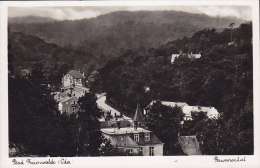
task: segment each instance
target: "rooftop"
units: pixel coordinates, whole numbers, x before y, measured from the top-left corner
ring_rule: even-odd
[[[127,127],[125,128],[119,128],[121,129],[115,128],[103,128],[100,130],[104,133],[111,135],[111,134],[114,135],[124,134],[131,133],[140,133],[142,132],[147,133],[152,132],[143,128],[138,127],[136,130],[134,127]]]
[[[162,104],[163,105],[171,107],[175,107],[176,106],[181,107],[188,106],[188,104],[184,102],[176,102],[164,101],[160,101]],[[153,101],[146,107],[151,106],[155,103],[157,102],[155,101]]]
[[[63,103],[71,99],[75,98],[77,97],[66,97],[62,99],[57,100],[61,103]]]
[[[72,70],[67,73],[69,74],[75,78],[80,78],[78,79],[85,78],[85,76],[84,75],[79,72],[81,71],[76,70]]]

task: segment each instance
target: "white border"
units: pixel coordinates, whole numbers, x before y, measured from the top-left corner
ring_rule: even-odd
[[[0,102],[0,151],[0,168],[15,167],[58,167],[62,166],[69,167],[111,167],[115,168],[128,167],[194,167],[242,167],[240,168],[248,167],[252,168],[256,167],[260,167],[259,132],[260,124],[259,126],[260,109],[259,105],[260,99],[260,94],[259,85],[260,87],[259,74],[260,63],[259,56],[259,1],[257,0],[218,1],[199,1],[194,0],[190,1],[83,1],[55,1],[18,1],[0,2],[0,52],[1,59],[0,64],[0,93],[1,97]],[[253,33],[253,41],[254,89],[254,138],[255,146],[254,155],[250,156],[246,156],[246,162],[235,162],[231,163],[227,162],[223,163],[217,163],[213,161],[214,156],[173,156],[151,157],[101,157],[97,158],[93,157],[80,157],[66,158],[73,163],[70,165],[62,165],[58,164],[52,165],[26,165],[22,166],[18,165],[12,165],[12,158],[8,158],[8,103],[7,99],[8,95],[7,60],[7,11],[8,7],[26,7],[30,6],[34,7],[39,6],[45,7],[50,6],[170,6],[168,5],[179,6],[183,6],[214,5],[247,5],[252,7]],[[235,158],[238,156],[218,156],[221,158]],[[35,158],[38,160],[46,160],[46,158]],[[52,158],[58,160],[61,158]],[[24,160],[27,158],[21,158]]]

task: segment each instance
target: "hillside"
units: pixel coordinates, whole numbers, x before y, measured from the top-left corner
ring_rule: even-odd
[[[153,100],[169,101],[176,102],[185,102],[189,105],[215,107],[220,114],[220,118],[211,120],[206,117],[193,115],[194,120],[190,121],[185,121],[181,128],[174,124],[174,117],[178,117],[178,113],[174,112],[170,112],[163,106],[159,104],[155,106],[153,111],[149,111],[146,116],[146,124],[164,143],[164,153],[168,148],[175,152],[178,151],[171,146],[178,134],[186,136],[195,134],[204,155],[227,155],[254,154],[253,113],[253,64],[252,41],[252,23],[242,24],[239,27],[232,30],[233,40],[230,44],[231,30],[225,28],[222,32],[218,32],[214,29],[206,29],[198,31],[188,38],[184,38],[173,41],[149,51],[149,56],[144,56],[137,53],[131,52],[126,53],[118,58],[110,61],[100,70],[95,79],[90,85],[90,90],[95,91],[106,92],[107,99],[107,103],[114,107],[128,116],[133,116],[138,103],[144,108]],[[171,54],[178,52],[178,50],[182,50],[184,54],[180,56],[171,65],[170,58]],[[187,53],[194,53],[201,52],[201,58],[197,59],[191,59],[187,57]]]
[[[70,20],[50,22],[34,23],[30,22],[34,19],[29,19],[30,21],[14,23],[13,19],[11,17],[10,20],[9,25],[11,32],[22,32],[26,34],[37,36],[43,39],[47,42],[56,44],[60,46],[67,46],[89,52],[96,56],[104,57],[116,57],[123,52],[129,50],[141,53],[146,53],[149,48],[156,48],[161,45],[181,37],[190,36],[197,31],[207,27],[209,28],[213,27],[217,30],[222,30],[232,22],[234,22],[238,25],[244,21],[236,18],[216,18],[203,15],[172,11],[141,11],[131,12],[121,11],[102,15],[95,18],[78,20]]]

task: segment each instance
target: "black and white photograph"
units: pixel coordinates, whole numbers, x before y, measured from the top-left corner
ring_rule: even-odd
[[[222,156],[232,155],[241,162],[247,160],[243,157],[256,155],[254,135],[254,117],[256,112],[254,106],[254,58],[253,49],[254,43],[252,5],[163,5],[126,5],[100,5],[64,6],[8,6],[7,15],[8,103],[8,155],[14,165],[15,158],[31,157],[36,158],[74,157],[107,157],[130,157],[137,158],[157,156],[215,156],[215,163]]]

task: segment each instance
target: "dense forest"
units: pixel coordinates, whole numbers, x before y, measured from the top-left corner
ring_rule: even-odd
[[[99,70],[99,74],[95,76],[95,80],[90,86],[93,91],[107,92],[108,103],[122,111],[129,116],[133,116],[136,104],[139,103],[144,107],[149,104],[152,100],[161,100],[186,102],[190,105],[213,106],[221,113],[221,119],[215,121],[209,120],[204,116],[197,117],[198,120],[191,122],[185,122],[183,130],[179,131],[184,135],[190,135],[197,134],[201,144],[204,154],[253,154],[253,92],[252,37],[252,23],[242,24],[237,28],[229,29],[218,32],[214,29],[206,29],[196,32],[190,37],[184,37],[168,43],[156,49],[150,49],[148,55],[141,55],[130,51],[113,60],[109,61],[104,67]],[[199,59],[189,59],[186,54],[191,52],[196,53],[201,53],[202,57]],[[170,57],[172,53],[179,53],[180,50],[184,53],[171,64]],[[165,126],[161,128],[154,127],[153,132],[160,132]],[[161,120],[161,123],[168,124]],[[231,32],[232,34],[232,43],[231,40]],[[149,88],[148,92],[145,88]]]
[[[61,156],[76,156],[123,155],[112,149],[111,145],[101,136],[97,120],[100,114],[95,105],[95,98],[94,94],[87,95],[80,100],[81,106],[81,117],[59,115],[57,105],[50,94],[54,90],[58,90],[62,75],[75,66],[83,70],[91,78],[89,85],[92,93],[107,92],[107,102],[131,118],[134,114],[137,102],[144,108],[153,100],[160,100],[185,102],[190,105],[213,106],[220,112],[220,119],[210,120],[203,114],[193,114],[194,120],[185,122],[181,126],[179,122],[181,118],[180,109],[166,107],[158,103],[152,108],[153,113],[146,116],[146,124],[164,143],[164,155],[183,155],[177,141],[177,135],[196,135],[201,147],[203,154],[253,154],[253,80],[252,23],[245,23],[236,28],[222,28],[231,22],[229,18],[221,23],[222,29],[216,26],[218,22],[211,18],[206,19],[204,15],[194,15],[194,17],[204,17],[204,23],[199,22],[187,26],[188,20],[181,23],[158,19],[159,23],[149,23],[128,19],[121,23],[112,23],[116,26],[111,26],[112,22],[104,22],[105,27],[98,27],[106,17],[117,18],[113,16],[128,17],[130,15],[115,12],[110,15],[104,15],[94,19],[74,21],[49,21],[42,23],[15,23],[9,24],[9,61],[9,131],[10,145],[15,145],[27,150],[26,154]],[[63,25],[76,26],[80,25],[77,30],[86,27],[81,33],[86,34],[85,38],[77,31],[69,33],[65,30],[72,30],[71,27],[63,27],[64,31],[60,29]],[[201,53],[201,59],[189,59],[186,54],[191,53]],[[94,135],[82,134],[78,132],[79,125],[86,132],[91,131]],[[176,54],[183,53],[171,64],[171,54]],[[27,69],[31,72],[29,76],[20,75],[22,69]],[[149,21],[154,15],[143,12],[143,17]],[[93,25],[98,26],[97,33],[88,30],[89,25],[93,31]],[[118,46],[118,42],[123,39],[128,39],[121,43],[127,47]],[[175,26],[180,24],[184,27],[182,32]],[[205,24],[211,21],[209,25],[216,28],[205,28]],[[179,13],[178,18],[182,15],[188,18],[187,13]],[[85,144],[91,144],[92,148],[85,148]],[[83,121],[91,121],[93,127]],[[100,148],[102,142],[107,145]],[[112,35],[119,34],[120,38]],[[47,88],[48,83],[53,87]],[[90,116],[87,112],[94,112]],[[118,30],[124,30],[121,34]],[[70,37],[64,36],[64,32]],[[141,34],[131,34],[133,32]],[[82,42],[82,46],[77,44]]]
[[[63,52],[51,53],[47,56],[54,56],[54,60],[60,62],[55,58],[64,53],[64,61],[71,62],[87,74],[103,65],[112,58],[114,58],[129,50],[141,54],[147,53],[150,48],[156,48],[170,41],[186,36],[190,36],[201,29],[214,27],[217,31],[221,31],[228,26],[229,23],[234,22],[238,25],[244,21],[237,18],[211,17],[201,14],[193,14],[184,12],[170,11],[135,11],[130,12],[124,11],[116,11],[93,18],[77,20],[63,20],[65,21],[54,20],[50,18],[28,16],[28,17],[9,18],[9,28],[11,33],[18,32],[29,35],[36,36],[48,43],[52,43],[62,47],[66,47],[70,50],[80,51],[84,53],[74,53],[74,59],[66,59],[68,54]],[[29,36],[27,38],[23,38],[29,45],[35,45],[37,41],[33,40],[32,41]],[[46,50],[53,50],[53,46],[46,45]],[[22,54],[26,57],[29,57],[33,55]],[[30,50],[27,46],[23,46],[26,50]],[[33,56],[37,59],[37,54]]]

